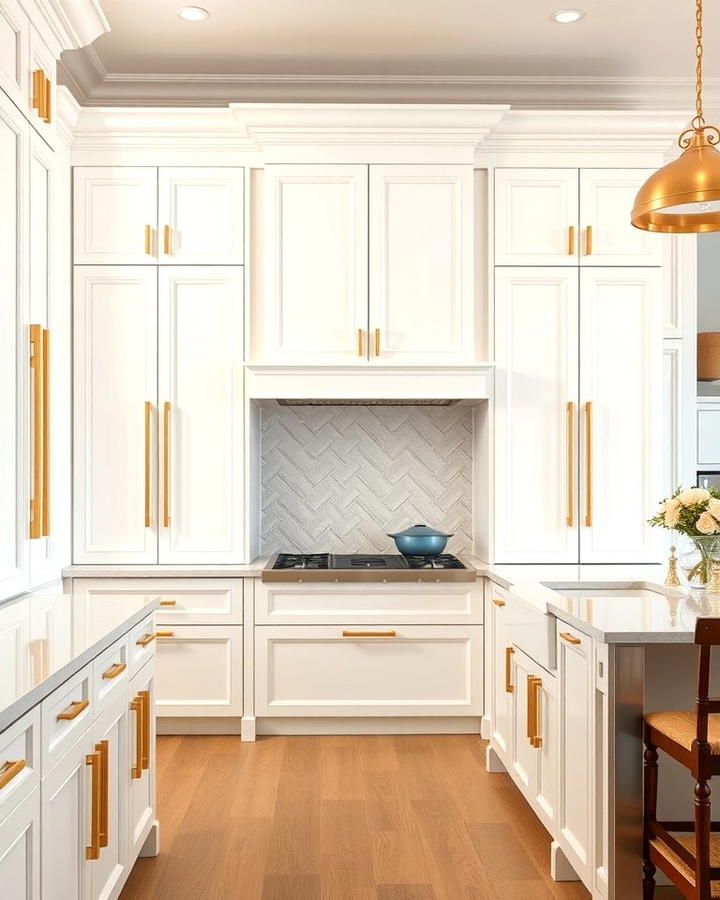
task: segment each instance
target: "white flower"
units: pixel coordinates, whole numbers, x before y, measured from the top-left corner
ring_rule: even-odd
[[[708,535],[717,533],[720,529],[720,527],[714,518],[708,512],[703,512],[698,519],[696,523],[697,530],[703,534]]]
[[[720,521],[720,499],[713,497],[712,496],[708,502],[707,510],[716,520]]]
[[[675,528],[679,522],[679,518],[682,507],[678,499],[670,499],[664,504],[665,508],[664,513],[664,523],[667,528]]]
[[[696,505],[708,501],[711,497],[710,492],[703,488],[691,488],[683,491],[676,498],[683,506],[688,507]]]

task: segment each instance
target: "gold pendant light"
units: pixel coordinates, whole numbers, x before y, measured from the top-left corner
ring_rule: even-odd
[[[702,0],[696,0],[696,113],[690,128],[680,135],[678,142],[683,151],[680,157],[654,173],[641,188],[637,195],[631,217],[632,224],[637,228],[653,232],[676,233],[696,233],[720,230],[720,154],[715,146],[720,140],[720,132],[717,127],[706,124],[703,115],[702,84],[703,68],[703,13]]]

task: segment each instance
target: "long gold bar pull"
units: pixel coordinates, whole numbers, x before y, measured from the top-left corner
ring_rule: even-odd
[[[32,407],[32,494],[30,502],[30,515],[29,538],[34,539],[42,537],[43,460],[43,424],[44,420],[43,403],[43,349],[42,326],[32,324],[30,328],[30,365],[32,376],[33,392]]]
[[[163,230],[164,232],[164,251],[165,255],[171,255],[171,228],[169,225],[165,225]]]
[[[42,536],[50,536],[50,503],[49,499],[50,475],[50,370],[50,334],[48,329],[43,329],[42,334],[43,358],[42,380],[43,386],[43,430],[42,453],[42,507],[41,528]]]
[[[380,336],[380,329],[376,327],[374,334],[374,348],[375,356],[378,357],[381,355]]]
[[[540,734],[541,716],[541,703],[542,679],[534,676],[533,681],[534,700],[533,705],[534,718],[533,735],[531,739],[532,746],[536,749],[542,748],[542,738]]]
[[[100,770],[101,782],[99,844],[100,848],[107,847],[109,843],[109,744],[107,740],[104,740],[95,745],[95,749],[100,753]]]
[[[142,764],[143,756],[142,752],[143,742],[143,724],[142,699],[138,694],[130,703],[130,710],[136,713],[135,724],[135,760],[134,764],[131,768],[131,779],[138,779],[142,777]]]
[[[357,349],[358,356],[362,357],[365,355],[364,350],[364,329],[358,329],[357,342],[358,340]]]
[[[164,527],[169,527],[170,522],[170,424],[171,404],[166,401],[164,405],[163,440],[163,481],[164,485],[163,506],[163,523]]]
[[[586,499],[585,522],[586,527],[591,527],[593,522],[593,454],[592,450],[593,434],[593,418],[592,420],[593,407],[592,402],[585,403],[585,427],[586,477]]]
[[[102,812],[101,771],[101,754],[96,748],[96,751],[86,755],[86,765],[90,766],[92,771],[91,794],[91,830],[90,845],[86,846],[85,855],[86,860],[95,860],[99,858],[100,852],[100,836]]]
[[[534,676],[527,674],[526,703],[527,703],[526,720],[526,736],[531,743],[533,736],[534,714],[534,697],[533,684]]]
[[[144,473],[145,477],[144,492],[144,523],[146,528],[151,527],[152,522],[151,513],[151,439],[150,435],[151,429],[152,404],[149,401],[145,401],[145,420]]]
[[[566,487],[567,495],[567,509],[566,522],[569,527],[574,527],[575,490],[574,483],[574,441],[575,419],[575,404],[572,402],[567,402],[567,483]]]
[[[151,225],[147,224],[145,225],[144,240],[144,251],[146,255],[152,255],[152,229]]]
[[[507,693],[513,693],[514,689],[512,682],[512,657],[514,654],[514,647],[506,647],[505,654],[505,689]]]
[[[43,73],[43,105],[42,118],[45,123],[50,124],[52,117],[51,102],[51,89],[52,85],[50,79],[46,78]]]
[[[568,229],[568,255],[575,255],[575,225],[570,225]]]
[[[593,226],[589,224],[586,228],[585,255],[587,256],[592,255],[593,251]]]
[[[142,743],[141,768],[145,770],[149,769],[151,732],[150,723],[150,693],[148,689],[137,692],[141,701],[142,713]]]
[[[44,117],[45,93],[45,76],[42,69],[33,70],[32,77],[33,90],[32,103],[32,107],[38,111],[38,115],[42,118]]]

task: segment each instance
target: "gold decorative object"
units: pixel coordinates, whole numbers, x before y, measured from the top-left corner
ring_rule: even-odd
[[[720,132],[717,127],[706,124],[703,114],[703,11],[702,0],[696,0],[696,114],[689,128],[680,135],[678,142],[683,151],[680,157],[654,173],[643,185],[637,195],[631,217],[632,224],[642,230],[667,233],[700,233],[720,230],[720,154],[715,146],[720,140]]]
[[[668,572],[664,582],[666,586],[678,586],[681,584],[677,570],[677,563],[676,546],[672,545],[670,548],[670,554],[668,562]]]

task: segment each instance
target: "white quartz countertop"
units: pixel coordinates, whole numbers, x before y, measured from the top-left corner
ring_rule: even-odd
[[[0,643],[0,732],[32,708],[105,649],[154,611],[159,603],[159,599],[140,594],[125,595],[121,603],[103,600],[102,609],[94,609],[91,616],[85,605],[62,592],[62,584],[58,584],[0,603],[0,636],[4,633],[10,638],[7,644]]]
[[[250,563],[233,565],[222,564],[210,565],[144,565],[102,564],[70,565],[62,571],[63,578],[228,578],[259,578],[268,560],[268,557],[258,557]]]

